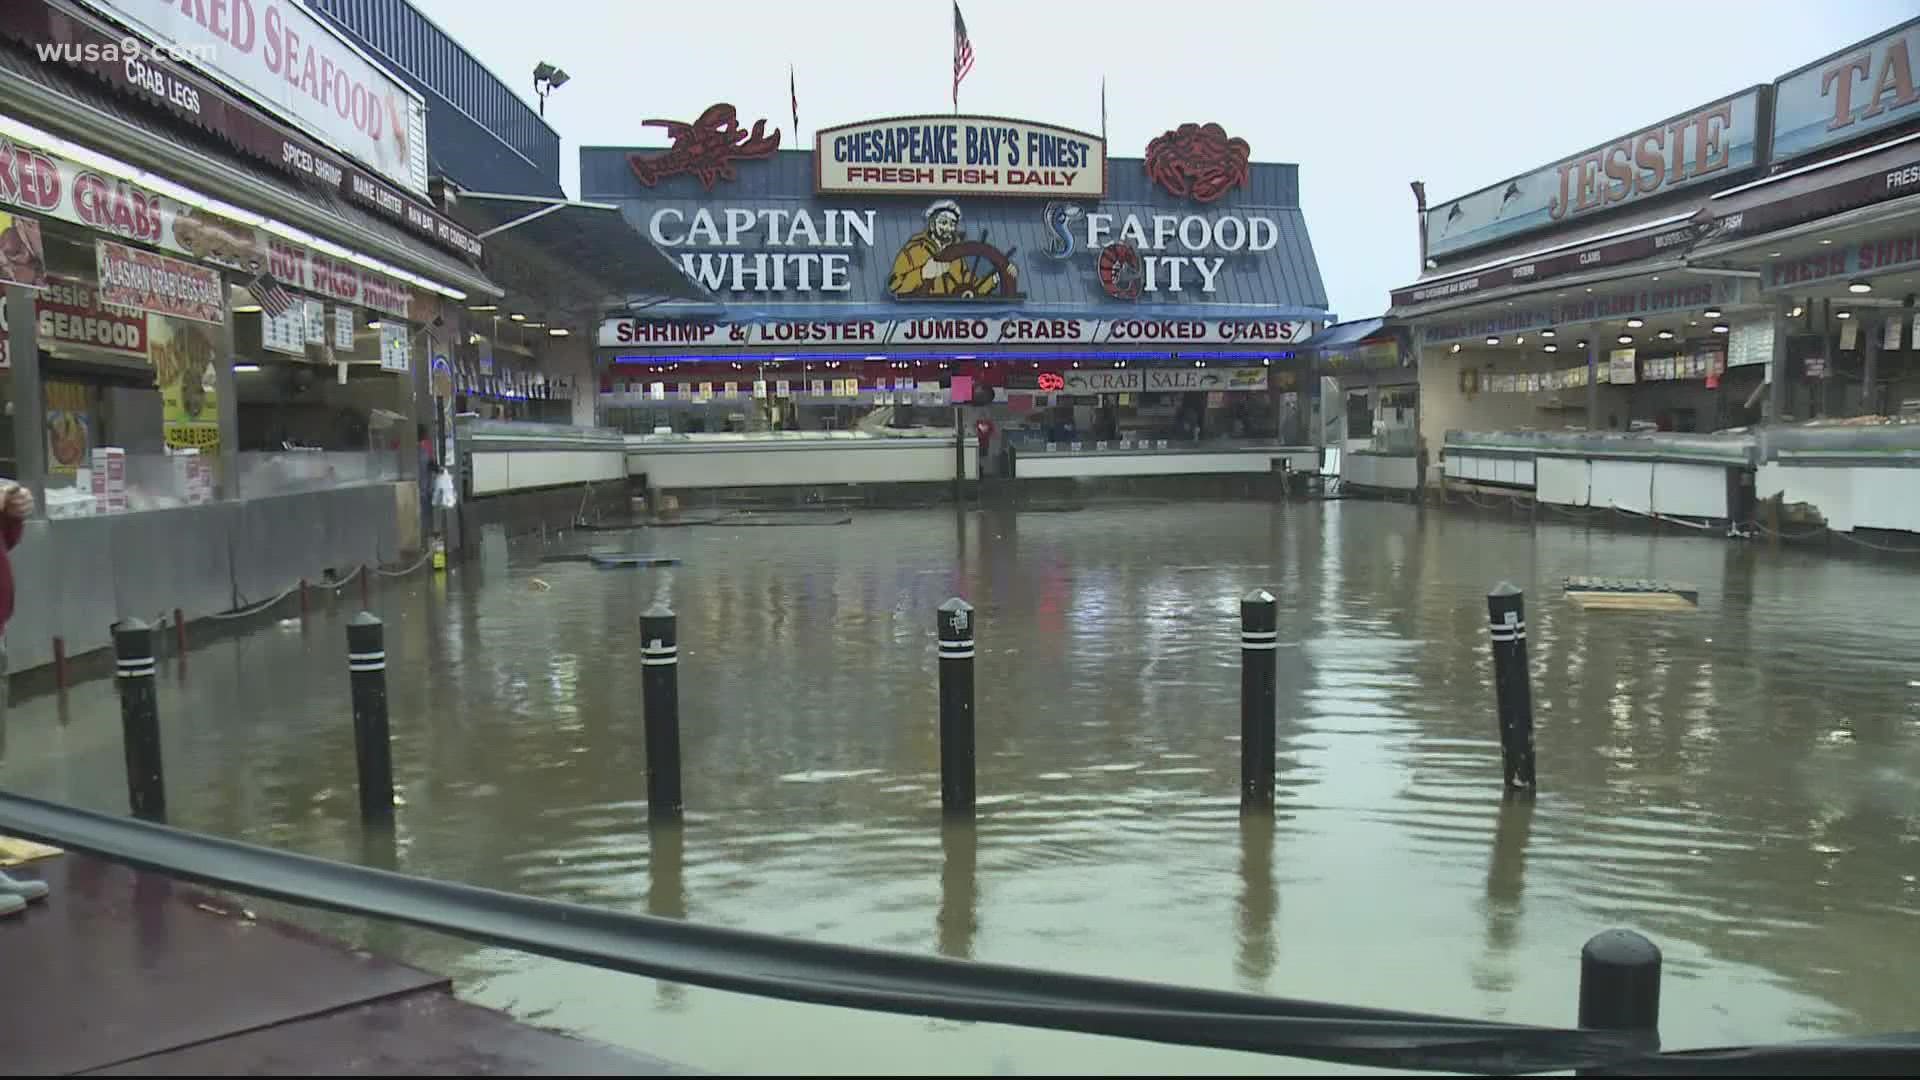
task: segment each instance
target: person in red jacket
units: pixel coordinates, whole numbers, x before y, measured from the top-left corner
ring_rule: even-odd
[[[26,519],[32,514],[35,503],[31,491],[20,484],[8,484],[4,500],[0,500],[0,725],[5,723],[8,692],[8,678],[6,665],[5,630],[13,612],[14,600],[14,582],[9,555],[22,538]],[[49,889],[42,881],[14,878],[0,870],[0,916],[17,914],[24,910],[28,901],[44,899]]]

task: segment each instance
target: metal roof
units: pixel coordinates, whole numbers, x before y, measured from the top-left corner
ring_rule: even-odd
[[[528,285],[548,307],[578,309],[597,319],[606,309],[623,306],[655,306],[667,302],[711,303],[712,297],[684,275],[678,264],[644,236],[631,229],[616,206],[505,193],[460,192],[452,215],[482,237],[486,245],[490,270],[501,262],[540,257],[548,264],[541,275],[556,279]]]
[[[1300,344],[1300,348],[1334,349],[1357,345],[1379,333],[1386,325],[1387,321],[1383,316],[1369,319],[1339,323],[1327,327]]]
[[[1275,220],[1278,243],[1261,257],[1229,256],[1218,274],[1218,290],[1205,299],[1117,301],[1102,290],[1094,270],[1095,254],[1078,247],[1069,259],[1048,256],[1050,237],[1041,218],[1047,199],[960,197],[965,234],[1013,253],[1024,300],[899,301],[885,293],[883,281],[892,256],[923,223],[923,212],[934,196],[815,196],[812,151],[781,151],[769,159],[738,163],[735,177],[706,192],[692,176],[667,177],[652,189],[639,184],[627,162],[629,153],[658,154],[659,148],[586,147],[581,150],[582,198],[619,205],[634,228],[645,238],[649,219],[661,207],[675,207],[690,219],[696,209],[730,207],[752,210],[877,210],[872,249],[851,249],[853,290],[837,302],[814,295],[796,299],[774,294],[720,294],[729,319],[843,318],[859,312],[915,317],[1050,315],[1060,317],[1170,317],[1327,319],[1327,297],[1298,200],[1297,167],[1285,164],[1253,164],[1248,186],[1208,205],[1175,198],[1149,183],[1139,159],[1110,159],[1108,200],[1076,205],[1115,217],[1115,236],[1126,215],[1179,214],[1207,217],[1255,214]]]

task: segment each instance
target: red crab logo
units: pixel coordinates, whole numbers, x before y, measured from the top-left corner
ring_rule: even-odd
[[[663,153],[649,156],[629,155],[629,165],[638,181],[651,189],[660,179],[691,172],[709,192],[722,179],[735,179],[734,162],[769,157],[779,148],[781,134],[777,129],[769,136],[764,133],[766,120],[757,120],[750,131],[740,129],[734,105],[722,103],[708,107],[692,124],[651,118],[643,125],[664,127],[674,141],[672,147]]]
[[[1098,277],[1105,291],[1116,299],[1135,300],[1141,295],[1144,277],[1142,259],[1130,242],[1118,242],[1105,246],[1098,258]]]
[[[1200,125],[1188,123],[1151,140],[1146,151],[1144,166],[1149,178],[1176,197],[1190,197],[1199,202],[1212,202],[1235,186],[1245,187],[1248,183],[1250,147],[1244,139],[1229,137],[1217,122]]]

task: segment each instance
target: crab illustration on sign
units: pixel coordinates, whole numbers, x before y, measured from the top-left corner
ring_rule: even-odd
[[[644,126],[664,127],[674,144],[663,153],[647,156],[628,154],[629,166],[640,183],[650,188],[663,179],[682,174],[693,174],[708,192],[721,180],[736,179],[735,162],[767,158],[777,152],[781,137],[778,128],[769,135],[765,133],[766,119],[756,120],[750,131],[740,127],[734,105],[721,103],[709,107],[693,123],[656,119],[647,120]]]
[[[1250,146],[1244,139],[1229,137],[1218,123],[1197,124],[1188,122],[1149,141],[1143,165],[1150,179],[1175,197],[1190,198],[1202,203],[1213,202],[1234,187],[1246,187],[1249,180]]]
[[[1011,258],[1017,249],[1002,251],[987,242],[988,231],[984,226],[976,239],[965,238],[959,205],[951,199],[940,199],[931,204],[924,213],[927,226],[907,239],[893,261],[887,284],[888,291],[897,299],[1023,299],[1018,283],[1018,271]]]

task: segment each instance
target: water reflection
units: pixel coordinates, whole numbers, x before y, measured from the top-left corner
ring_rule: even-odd
[[[1236,973],[1245,989],[1256,990],[1264,987],[1273,970],[1277,955],[1274,927],[1279,908],[1279,892],[1274,878],[1273,853],[1275,834],[1273,817],[1266,814],[1244,814],[1239,821],[1241,886],[1238,903]]]
[[[977,829],[975,822],[968,818],[943,815],[941,830],[941,846],[940,901],[937,916],[937,948],[940,954],[955,959],[973,959],[974,938],[978,930]]]
[[[1392,1007],[1562,1024],[1572,1015],[1570,958],[1594,931],[1624,925],[1657,940],[1669,958],[1663,1030],[1671,1046],[1905,1028],[1920,976],[1902,962],[1920,904],[1920,700],[1909,644],[1920,634],[1908,567],[1685,537],[1338,501],[1334,503],[1128,506],[1066,513],[941,510],[864,514],[850,527],[664,529],[568,536],[568,544],[680,557],[672,573],[544,563],[531,545],[448,575],[382,582],[374,604],[387,623],[396,784],[404,798],[390,847],[369,847],[355,808],[351,714],[341,619],[354,605],[194,647],[190,680],[164,669],[160,699],[170,812],[177,825],[526,894],[822,940]],[[579,969],[392,928],[383,941],[417,964],[449,972],[481,1000],[716,1071],[987,1068],[1004,1052],[1024,1071],[1234,1070],[1273,1062],[963,1025],[925,1026],[663,985],[588,982]],[[118,704],[109,681],[14,705],[5,731],[0,786],[124,814]],[[957,593],[976,605],[979,828],[939,822],[934,606]],[[1485,619],[1485,591],[1504,578],[1526,589],[1541,787],[1535,804],[1503,804]],[[1238,818],[1238,598],[1259,584],[1280,598],[1275,817]],[[658,598],[680,613],[684,827],[646,820],[637,615]],[[1692,613],[1584,612],[1565,603],[1559,583],[1573,575],[1666,578],[1700,587]],[[373,921],[305,914],[315,927],[366,942]]]

